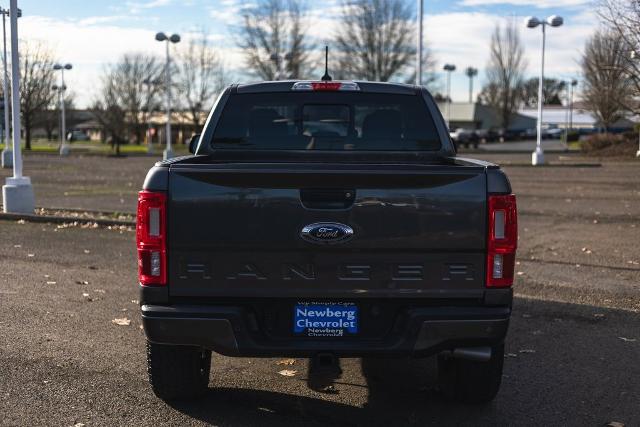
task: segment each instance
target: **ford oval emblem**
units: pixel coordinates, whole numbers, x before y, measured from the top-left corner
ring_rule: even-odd
[[[301,237],[306,241],[319,244],[333,244],[348,241],[353,237],[353,229],[345,224],[325,222],[327,223],[318,223],[310,224],[304,227],[301,232]]]

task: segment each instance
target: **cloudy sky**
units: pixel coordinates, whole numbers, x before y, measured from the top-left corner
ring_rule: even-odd
[[[76,94],[77,103],[81,106],[90,103],[95,94],[97,79],[105,64],[116,61],[123,53],[132,51],[163,54],[163,46],[153,39],[156,31],[177,32],[187,37],[200,29],[206,29],[211,36],[213,43],[224,55],[227,68],[233,72],[241,69],[242,61],[230,35],[234,25],[238,23],[240,5],[249,3],[241,0],[145,0],[123,1],[59,0],[21,0],[18,5],[23,11],[19,29],[20,39],[44,41],[61,61],[73,63],[74,69],[65,75],[68,85]],[[578,61],[585,41],[598,25],[591,0],[425,0],[425,41],[436,56],[438,71],[444,63],[455,63],[459,70],[471,65],[480,69],[480,84],[483,79],[483,69],[487,61],[490,36],[496,23],[514,19],[520,24],[526,16],[534,15],[540,17],[556,14],[565,17],[565,26],[548,30],[547,76],[568,79],[579,75]],[[336,24],[339,0],[324,0],[320,2],[309,2],[311,23],[308,33],[320,43],[326,42]],[[529,65],[528,74],[536,76],[539,68],[540,29],[530,30],[521,25]],[[468,81],[460,71],[453,75],[453,101],[465,101],[468,96]],[[236,80],[247,80],[242,74],[236,73]],[[7,8],[8,1],[2,0],[0,5]]]

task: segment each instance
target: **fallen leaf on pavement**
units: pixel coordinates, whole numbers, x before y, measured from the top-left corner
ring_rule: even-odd
[[[294,365],[296,361],[295,359],[284,359],[277,362],[275,363],[278,365]]]
[[[112,324],[113,323],[117,325],[126,326],[130,325],[131,321],[130,319],[126,318],[116,318],[112,320]]]
[[[618,337],[620,339],[625,342],[634,342],[637,340],[634,338]]]
[[[282,370],[277,373],[283,376],[290,377],[291,377],[295,376],[297,373],[297,371],[295,370]]]

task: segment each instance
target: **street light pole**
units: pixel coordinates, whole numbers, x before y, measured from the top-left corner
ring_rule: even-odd
[[[418,27],[416,57],[416,85],[421,86],[422,84],[422,76],[423,54],[423,0],[417,0],[418,2],[417,9],[418,7],[417,19],[418,17]]]
[[[166,131],[166,147],[163,153],[163,159],[169,159],[173,157],[173,151],[171,145],[171,86],[170,63],[170,56],[169,43],[177,43],[181,40],[179,34],[174,34],[169,37],[164,32],[158,32],[155,37],[156,40],[162,42],[166,42],[166,57],[165,72],[166,94],[166,110],[167,116]]]
[[[10,126],[9,86],[8,77],[9,79],[7,60],[6,29],[6,17],[8,13],[8,10],[0,8],[0,12],[2,15],[3,39],[3,74],[4,114],[4,140],[5,144],[2,152],[1,161],[3,168],[9,168],[13,166],[13,158],[12,151],[9,144],[11,139]]]
[[[64,65],[58,64],[53,65],[54,70],[59,70],[61,73],[61,83],[58,89],[59,93],[59,100],[61,111],[60,138],[61,142],[59,152],[61,156],[67,156],[69,153],[69,147],[67,143],[66,136],[66,125],[65,102],[65,93],[66,89],[64,77],[64,70],[72,70],[72,65],[68,63]]]
[[[573,130],[573,105],[574,87],[578,84],[577,80],[573,79],[570,84],[570,92],[569,113],[569,124],[570,130]]]
[[[20,78],[19,67],[18,36],[18,13],[17,0],[10,0],[10,9],[11,49],[12,70],[11,75],[12,80],[11,89],[13,137],[13,176],[6,178],[6,184],[2,187],[3,199],[3,210],[7,213],[23,213],[32,214],[35,208],[35,203],[33,190],[30,179],[22,174],[22,163],[20,137],[21,133],[21,128],[19,82]]]
[[[543,105],[544,101],[543,96],[544,72],[546,33],[546,26],[558,27],[563,24],[563,18],[554,14],[553,16],[548,17],[546,21],[533,17],[528,17],[525,21],[528,28],[534,28],[538,26],[542,26],[541,55],[541,63],[539,79],[538,98],[537,138],[535,151],[532,154],[532,165],[540,165],[544,164],[544,155],[542,147],[542,133]]]
[[[452,64],[445,64],[443,68],[447,73],[447,88],[446,111],[446,119],[447,129],[449,129],[450,123],[450,118],[451,96],[451,73],[456,70],[456,66]]]
[[[472,104],[473,102],[473,81],[474,77],[478,75],[478,68],[468,67],[465,69],[465,73],[469,80],[469,103]]]
[[[145,84],[147,88],[147,129],[146,133],[147,137],[147,153],[152,155],[153,151],[152,143],[151,126],[151,116],[153,109],[151,108],[150,101],[152,93],[151,92],[151,87],[157,83],[156,81],[149,78],[143,80],[143,84]]]

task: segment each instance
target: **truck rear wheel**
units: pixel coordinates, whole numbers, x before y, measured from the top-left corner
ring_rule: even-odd
[[[492,348],[492,355],[489,361],[484,362],[453,358],[441,355],[438,356],[438,382],[441,391],[447,399],[465,403],[487,403],[493,400],[499,391],[502,376],[504,357],[504,344]]]
[[[149,381],[156,396],[164,400],[184,400],[191,399],[201,396],[207,389],[211,364],[211,351],[197,347],[165,345],[147,342],[147,366]]]

